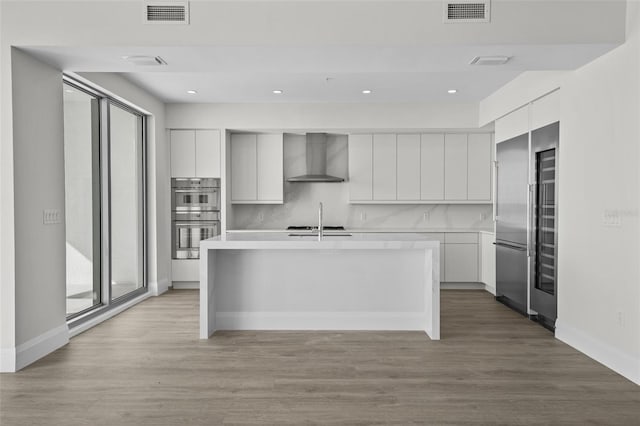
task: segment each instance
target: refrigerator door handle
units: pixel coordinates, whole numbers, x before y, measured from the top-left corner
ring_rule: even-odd
[[[498,216],[498,205],[499,207],[498,198],[498,161],[493,161],[494,173],[494,182],[493,189],[494,195],[493,200],[494,198],[493,220],[495,222],[497,222]]]
[[[516,250],[521,251],[527,251],[527,249],[526,247],[518,246],[500,242],[494,242],[491,244],[498,246]]]
[[[535,219],[536,211],[535,200],[536,190],[537,184],[531,183],[529,186],[529,228],[527,234],[527,256],[533,256],[533,248],[535,240]]]

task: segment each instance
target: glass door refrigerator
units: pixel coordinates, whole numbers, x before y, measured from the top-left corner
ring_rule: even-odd
[[[532,174],[530,213],[531,224],[529,228],[530,282],[530,306],[533,315],[540,324],[554,331],[557,314],[557,198],[557,158],[559,135],[559,121],[531,132],[531,146],[530,167]]]

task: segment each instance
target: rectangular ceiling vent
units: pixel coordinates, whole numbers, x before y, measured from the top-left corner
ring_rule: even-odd
[[[158,1],[148,1],[144,3],[144,22],[152,24],[189,24],[189,1],[172,1],[168,2]]]
[[[448,1],[444,0],[444,23],[484,23],[490,21],[490,0],[464,0]]]

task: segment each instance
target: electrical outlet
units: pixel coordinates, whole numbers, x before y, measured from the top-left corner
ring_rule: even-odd
[[[263,212],[259,212],[258,215],[258,220],[259,222],[263,222],[264,220],[264,214]]]
[[[423,215],[423,219],[422,217],[423,222],[428,222],[430,219],[430,213],[428,212],[424,212]]]
[[[617,322],[619,327],[624,328],[625,324],[625,316],[623,311],[617,311]]]
[[[487,219],[487,213],[480,213],[480,220],[483,221]]]
[[[366,219],[366,211],[365,213],[364,211],[360,213],[360,219],[361,221],[365,221]]]
[[[61,211],[58,209],[44,209],[43,212],[43,224],[47,225],[52,224],[60,224],[61,222]]]

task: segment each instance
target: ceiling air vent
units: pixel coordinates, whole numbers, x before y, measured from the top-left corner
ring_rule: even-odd
[[[512,57],[506,56],[476,56],[470,61],[469,65],[488,65],[492,66],[499,65],[503,65],[507,63]]]
[[[490,0],[466,0],[448,1],[444,0],[444,23],[469,23],[473,22],[480,23],[490,21]]]
[[[189,24],[189,5],[188,1],[173,1],[169,2],[157,1],[149,1],[144,4],[144,23],[163,24]]]

